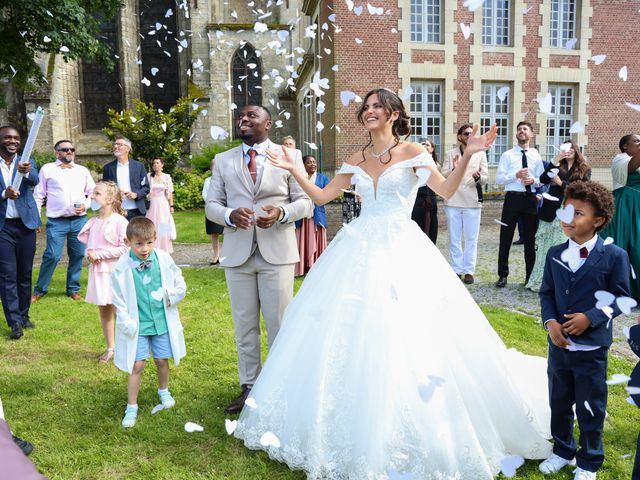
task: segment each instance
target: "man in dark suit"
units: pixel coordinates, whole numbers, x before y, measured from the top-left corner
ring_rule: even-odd
[[[23,163],[18,153],[21,143],[21,137],[16,128],[3,125],[0,129],[0,259],[0,296],[5,317],[11,330],[10,339],[20,339],[23,335],[23,328],[34,328],[28,316],[31,302],[32,268],[36,245],[36,230],[41,224],[37,207],[33,194],[33,188],[39,181],[36,165],[32,159]],[[24,175],[18,189],[13,189],[12,184],[17,173]]]
[[[562,218],[561,225],[569,240],[550,249],[547,255],[540,295],[542,320],[549,333],[548,367],[551,431],[554,441],[553,454],[538,467],[544,474],[552,474],[577,460],[575,479],[594,480],[604,460],[604,451],[602,439],[607,400],[607,373],[608,351],[612,341],[612,319],[621,313],[617,299],[629,296],[630,263],[626,252],[613,244],[606,245],[597,233],[610,221],[613,214],[613,196],[605,187],[595,182],[574,182],[565,190],[565,208],[572,207],[576,213],[572,219]],[[574,403],[580,432],[579,451],[574,437]],[[594,295],[599,291],[610,292],[609,305]]]
[[[140,216],[144,216],[146,212],[145,198],[149,193],[150,189],[146,170],[143,163],[128,157],[131,150],[131,142],[127,139],[123,137],[116,137],[112,145],[115,160],[105,165],[103,169],[103,180],[108,180],[116,182],[122,194],[122,206],[127,212],[127,219],[130,220],[135,217]]]

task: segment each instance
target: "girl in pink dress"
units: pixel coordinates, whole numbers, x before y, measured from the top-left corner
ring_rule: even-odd
[[[151,219],[156,227],[156,238],[155,247],[163,250],[171,254],[173,251],[172,242],[176,237],[176,230],[174,220],[172,216],[173,212],[173,184],[170,176],[162,172],[164,161],[162,158],[155,158],[152,164],[152,171],[148,176],[150,188],[150,206],[146,214],[147,218]]]
[[[125,217],[126,213],[121,207],[121,195],[115,181],[100,181],[96,185],[92,195],[91,209],[99,213],[87,222],[78,235],[78,239],[87,245],[85,254],[89,264],[89,276],[85,302],[98,305],[103,334],[106,342],[106,350],[99,358],[100,363],[108,363],[114,355],[114,339],[115,309],[112,303],[112,295],[110,279],[112,269],[121,255],[127,252],[128,248],[125,243],[127,226],[128,222]]]

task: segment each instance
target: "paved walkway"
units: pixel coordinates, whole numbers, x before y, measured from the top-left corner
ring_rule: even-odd
[[[540,308],[538,295],[522,287],[525,277],[523,251],[523,246],[512,246],[510,258],[510,270],[509,283],[505,289],[496,289],[493,284],[497,278],[496,270],[499,239],[499,225],[482,225],[479,242],[476,281],[473,285],[467,286],[470,292],[478,303],[500,307],[530,316],[532,321],[539,321],[540,315]],[[217,268],[209,266],[211,251],[209,244],[174,244],[174,252],[173,256],[177,264],[183,266]],[[632,353],[627,344],[622,333],[623,327],[635,324],[638,316],[636,309],[631,315],[622,315],[614,320],[614,344],[611,350],[632,360],[637,360],[636,356]],[[448,248],[449,238],[446,228],[440,228],[437,245],[445,258],[449,259]],[[43,233],[39,238],[36,263],[39,264],[42,254],[44,238]],[[65,262],[64,258],[61,263]]]

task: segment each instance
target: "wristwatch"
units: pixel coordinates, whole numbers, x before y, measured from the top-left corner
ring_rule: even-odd
[[[280,213],[277,219],[278,222],[282,222],[285,216],[285,211],[283,207],[281,206],[279,207]]]

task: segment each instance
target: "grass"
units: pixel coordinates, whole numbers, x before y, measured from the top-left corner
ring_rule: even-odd
[[[137,426],[130,430],[121,429],[120,423],[126,400],[126,374],[112,366],[99,365],[96,360],[104,348],[96,307],[68,299],[64,294],[64,268],[56,271],[50,294],[32,307],[32,317],[38,326],[17,343],[0,338],[0,392],[12,430],[36,444],[32,459],[41,471],[51,479],[241,479],[305,479],[304,473],[290,471],[283,465],[269,460],[265,453],[246,450],[240,442],[226,434],[222,409],[238,391],[234,336],[223,271],[219,268],[184,269],[189,288],[187,298],[180,307],[189,352],[179,367],[171,369],[170,387],[178,403],[173,410],[150,415],[150,409],[157,404],[155,369],[151,367],[145,372],[139,402],[141,409]],[[637,409],[626,403],[623,386],[611,387],[609,413],[605,433],[606,462],[598,478],[613,480],[629,478],[633,457],[622,458],[634,452],[638,414]],[[493,307],[482,307],[492,324],[507,344],[527,353],[544,355],[546,350],[545,333],[533,319]],[[518,479],[542,480],[534,462],[528,462],[518,473]],[[612,357],[610,373],[629,372],[632,364]],[[204,433],[186,434],[182,427],[189,420],[204,426]],[[545,478],[555,480],[573,478],[568,471]],[[83,273],[83,285],[86,281],[86,269]]]

